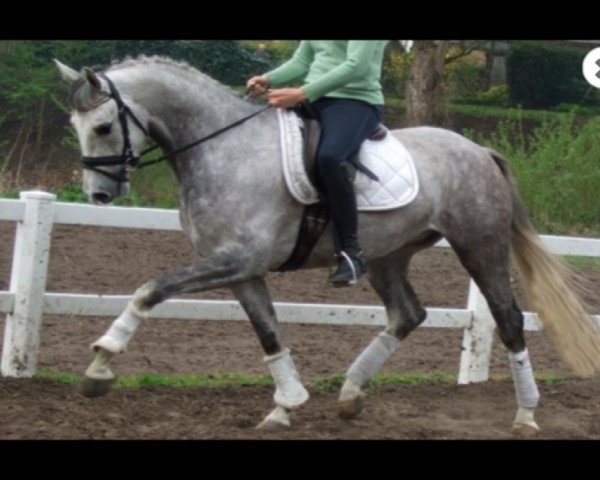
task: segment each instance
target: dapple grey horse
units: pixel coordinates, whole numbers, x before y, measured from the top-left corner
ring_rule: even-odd
[[[521,435],[533,435],[539,430],[533,416],[539,397],[523,333],[523,317],[511,290],[509,264],[512,251],[532,303],[561,356],[576,373],[589,376],[600,369],[600,342],[593,322],[582,305],[570,271],[544,248],[531,224],[506,163],[500,155],[449,130],[423,127],[392,131],[413,157],[421,187],[414,202],[394,211],[359,214],[360,241],[370,268],[369,280],[385,305],[388,325],[357,358],[348,371],[340,395],[340,416],[352,417],[361,411],[364,394],[361,389],[400,345],[401,340],[426,319],[426,313],[406,276],[411,256],[445,237],[484,295],[497,324],[499,336],[509,352],[518,407],[512,430]],[[295,244],[303,208],[287,191],[282,171],[276,111],[269,109],[204,143],[168,157],[178,182],[181,224],[202,260],[188,267],[149,281],[138,289],[125,311],[115,320],[105,334],[92,345],[95,355],[85,375],[83,393],[90,396],[105,394],[116,377],[110,369],[111,356],[125,350],[142,318],[157,304],[178,294],[228,286],[245,310],[261,344],[276,387],[274,409],[257,427],[265,430],[290,427],[290,412],[309,399],[288,350],[284,347],[264,275],[284,264]],[[95,203],[106,203],[128,191],[128,179],[148,135],[168,153],[258,111],[260,107],[239,97],[233,91],[190,66],[159,57],[142,57],[114,64],[100,75],[87,68],[80,73],[56,61],[63,78],[71,83],[71,120],[79,138],[85,166],[83,181],[86,194]],[[330,233],[327,229],[305,264],[305,269],[330,265],[333,255]]]

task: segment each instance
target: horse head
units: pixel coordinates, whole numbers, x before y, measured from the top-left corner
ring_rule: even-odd
[[[115,197],[126,195],[129,190],[129,174],[139,162],[139,152],[148,134],[149,115],[146,109],[132,100],[127,94],[118,91],[108,76],[97,73],[86,67],[80,73],[56,60],[55,61],[62,78],[70,84],[69,105],[71,112],[71,122],[76,131],[80,145],[84,170],[83,179],[83,188],[89,200],[98,204],[109,204]]]

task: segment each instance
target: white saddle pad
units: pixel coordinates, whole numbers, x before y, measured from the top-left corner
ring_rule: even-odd
[[[418,177],[410,154],[400,142],[389,133],[384,140],[375,141],[365,140],[359,152],[359,161],[379,178],[378,182],[358,170],[355,183],[358,211],[383,211],[398,208],[409,204],[418,194],[419,186]],[[278,109],[281,149],[284,175],[289,191],[298,202],[306,205],[319,202],[319,194],[310,181],[304,168],[302,138],[300,128],[301,120],[293,111]]]

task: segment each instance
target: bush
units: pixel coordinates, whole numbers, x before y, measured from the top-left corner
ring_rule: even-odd
[[[251,41],[245,42],[252,51],[256,51],[259,44],[262,43],[266,45],[266,50],[271,58],[271,64],[270,68],[275,68],[291,58],[299,43],[298,41],[290,40],[262,40],[260,41]]]
[[[597,236],[600,232],[600,203],[597,198],[600,187],[600,170],[597,165],[600,154],[600,144],[597,140],[598,132],[600,128],[600,118],[595,118],[583,124],[574,115],[564,114],[545,121],[528,136],[523,133],[523,126],[521,120],[511,120],[500,123],[496,133],[487,138],[467,132],[467,136],[484,145],[489,146],[502,154],[509,162],[518,182],[520,192],[537,228],[543,233],[574,234]]]
[[[384,57],[384,62],[382,66],[382,76],[381,81],[384,95],[396,96],[403,98],[405,95],[406,85],[409,68],[415,53],[406,53],[394,48],[388,44],[386,54]]]
[[[40,65],[51,65],[52,58],[57,58],[76,69],[88,66],[98,69],[102,69],[114,61],[121,60],[128,56],[135,57],[142,54],[150,56],[155,55],[167,56],[175,60],[187,62],[214,78],[226,84],[243,84],[249,75],[269,69],[266,61],[255,55],[253,50],[240,41],[231,40],[86,40],[84,41],[40,41],[28,42],[35,52],[35,57]]]
[[[551,109],[552,111],[557,112],[574,113],[580,115],[600,115],[600,105],[583,105],[567,103],[560,103]]]
[[[508,92],[508,87],[505,85],[497,85],[491,87],[486,91],[477,93],[474,97],[461,99],[461,103],[468,104],[486,106],[508,107],[510,103]]]
[[[446,81],[448,88],[449,97],[456,99],[472,99],[485,90],[487,83],[487,77],[485,65],[480,64],[476,59],[469,55],[451,62],[446,67]]]
[[[552,46],[529,42],[512,44],[507,57],[507,78],[510,99],[513,104],[522,106],[526,108],[549,108],[563,102],[570,103],[580,103],[585,97],[589,86],[582,76],[581,67],[585,53],[576,49]]]

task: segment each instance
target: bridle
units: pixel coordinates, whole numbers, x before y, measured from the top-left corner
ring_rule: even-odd
[[[115,100],[118,110],[118,117],[123,135],[123,150],[121,155],[99,156],[95,157],[81,156],[83,168],[103,175],[119,183],[125,183],[129,181],[129,173],[137,169],[143,168],[163,161],[176,154],[192,148],[219,135],[224,132],[237,126],[267,110],[268,106],[261,109],[182,147],[176,148],[156,159],[141,161],[141,157],[148,153],[157,149],[160,145],[155,145],[143,151],[139,156],[135,156],[131,143],[127,118],[129,116],[146,137],[150,137],[148,130],[125,103],[112,81],[106,75],[99,73],[98,75],[106,81],[109,87],[110,93],[104,100],[95,104],[85,111],[88,111],[111,99]],[[122,166],[121,170],[115,174],[99,168],[106,166]]]

